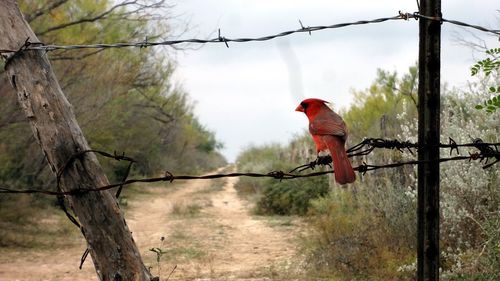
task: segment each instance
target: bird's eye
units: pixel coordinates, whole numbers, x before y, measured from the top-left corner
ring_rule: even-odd
[[[301,105],[302,106],[304,110],[306,110],[308,106],[308,104],[304,102],[302,102]]]

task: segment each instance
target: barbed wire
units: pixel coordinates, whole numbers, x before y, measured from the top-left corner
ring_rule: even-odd
[[[293,174],[292,171],[299,170],[299,173],[307,169],[313,169],[318,165],[330,165],[332,160],[331,157],[319,157],[315,160],[305,165],[300,166],[287,173],[280,171],[272,171],[268,173],[223,173],[198,176],[192,176],[186,175],[176,176],[167,171],[161,177],[137,179],[128,179],[132,165],[137,162],[132,158],[115,152],[112,154],[102,151],[96,150],[86,150],[73,154],[57,172],[56,177],[56,191],[52,191],[44,189],[28,189],[18,190],[2,187],[0,187],[0,194],[4,193],[19,194],[42,194],[56,196],[60,207],[70,221],[83,232],[83,228],[76,218],[71,214],[66,206],[64,199],[65,196],[76,196],[91,192],[98,192],[118,188],[115,197],[118,198],[123,187],[134,183],[171,182],[175,180],[188,180],[213,179],[231,177],[241,177],[272,178],[279,180],[285,180],[301,178],[306,178],[330,174],[334,173],[334,170],[322,171],[303,174]],[[129,161],[124,177],[120,183],[111,184],[96,188],[86,189],[76,189],[68,191],[62,191],[60,184],[61,178],[66,170],[77,160],[81,160],[88,153],[93,153],[120,161]],[[485,143],[480,138],[474,139],[472,143],[458,144],[451,137],[448,144],[438,144],[442,148],[450,148],[450,157],[454,150],[459,155],[458,147],[473,147],[479,150],[480,152],[471,153],[467,156],[459,156],[444,158],[440,158],[438,162],[444,162],[462,160],[474,160],[485,161],[483,168],[491,167],[495,163],[500,162],[500,153],[498,149],[499,143]],[[347,150],[349,157],[365,156],[371,153],[378,148],[397,150],[403,153],[407,151],[413,154],[412,149],[419,149],[424,147],[408,141],[391,140],[378,138],[367,138],[358,144],[353,146]],[[429,163],[432,161],[425,161],[414,160],[403,162],[391,163],[383,165],[378,165],[368,164],[364,162],[353,169],[364,175],[369,171],[388,168],[394,168],[409,165],[414,165],[424,163]],[[79,268],[81,269],[90,251],[87,247],[80,260]],[[488,159],[497,159],[493,163],[487,164]]]
[[[220,28],[218,31],[218,36],[210,39],[204,39],[194,38],[190,39],[168,40],[156,42],[150,42],[147,38],[141,42],[102,43],[94,44],[59,45],[53,44],[45,44],[41,42],[30,42],[28,38],[18,50],[0,49],[0,54],[14,54],[30,50],[42,50],[46,51],[63,50],[90,49],[103,49],[116,48],[137,47],[142,48],[158,46],[170,46],[182,44],[200,44],[223,43],[229,48],[229,43],[259,42],[271,40],[276,38],[288,36],[297,33],[308,33],[310,36],[313,32],[330,29],[336,29],[350,26],[371,24],[380,23],[388,21],[416,19],[417,20],[421,18],[429,20],[449,23],[451,24],[474,29],[500,36],[500,30],[496,30],[455,20],[451,20],[440,17],[432,17],[421,15],[417,12],[411,13],[406,13],[399,11],[396,16],[342,23],[329,25],[309,26],[305,27],[299,19],[300,29],[284,31],[276,34],[252,38],[230,38],[222,36]]]
[[[157,177],[137,179],[127,179],[132,165],[136,160],[123,154],[111,154],[106,152],[95,150],[86,150],[74,154],[68,160],[59,170],[57,174],[57,191],[45,190],[48,187],[35,189],[13,189],[0,187],[0,193],[25,194],[40,194],[58,196],[79,195],[91,192],[98,192],[108,190],[115,188],[120,188],[115,197],[118,197],[122,188],[127,185],[135,183],[171,182],[178,180],[201,180],[231,177],[240,177],[273,178],[279,180],[287,180],[301,178],[305,178],[335,173],[334,170],[315,172],[304,174],[292,173],[297,170],[300,172],[307,169],[313,169],[318,165],[329,165],[331,162],[331,157],[320,157],[314,161],[296,168],[289,172],[277,171],[273,171],[266,173],[240,172],[211,174],[198,176],[186,175],[182,175],[176,176],[166,170],[163,176]],[[64,171],[76,160],[88,153],[96,153],[109,158],[112,158],[118,161],[128,161],[129,163],[125,176],[121,182],[90,189],[76,189],[68,191],[61,191],[60,186],[60,178]],[[439,148],[450,148],[450,154],[455,151],[459,154],[458,147],[472,147],[480,150],[465,156],[457,156],[445,158],[440,158],[438,162],[443,162],[463,160],[478,160],[481,162],[485,161],[483,168],[485,169],[490,167],[496,163],[500,162],[500,143],[485,143],[480,138],[474,139],[472,143],[458,144],[450,137],[448,144],[439,144]],[[368,155],[378,148],[396,150],[403,152],[406,150],[413,154],[412,150],[424,147],[408,141],[391,140],[378,138],[368,138],[348,149],[349,157],[362,156]],[[388,168],[393,168],[408,165],[415,165],[425,163],[430,163],[431,161],[410,160],[412,161],[391,163],[382,165],[376,165],[363,163],[353,169],[363,174],[369,171]],[[493,160],[493,162],[488,164],[488,160]]]
[[[348,157],[364,156],[370,154],[377,148],[382,148],[396,150],[402,152],[407,151],[413,155],[414,155],[413,149],[425,148],[417,143],[406,141],[400,141],[396,139],[368,138],[348,149],[347,148]],[[490,155],[490,158],[495,158],[495,162],[488,164],[487,162],[483,167],[484,169],[488,168],[498,162],[500,162],[500,154],[498,154],[498,147],[500,143],[485,143],[481,138],[471,138],[472,142],[471,143],[459,144],[449,136],[447,144],[440,143],[438,146],[441,148],[450,148],[450,157],[454,151],[458,154],[460,154],[458,148],[461,147],[472,147],[476,148],[484,155]],[[301,172],[308,169],[313,169],[319,165],[321,166],[330,165],[332,162],[331,156],[321,156],[314,160],[306,164],[294,168],[288,173],[292,173],[296,171]],[[456,159],[460,161],[464,159]]]
[[[452,20],[443,18],[429,17],[430,16],[421,15],[417,13],[414,17],[422,18],[430,20],[444,22],[459,26],[466,27],[493,34],[499,36],[500,36],[500,30],[498,29],[491,29],[481,26],[467,23],[456,20]]]

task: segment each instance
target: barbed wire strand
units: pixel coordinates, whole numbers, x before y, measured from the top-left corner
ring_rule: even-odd
[[[147,183],[164,181],[185,180],[214,179],[218,178],[247,176],[248,177],[268,177],[281,180],[288,179],[305,178],[335,173],[334,170],[316,172],[305,174],[296,174],[286,173],[282,171],[273,171],[265,174],[259,173],[242,173],[212,174],[200,176],[175,176],[171,173],[167,171],[163,177],[139,179],[127,179],[132,165],[137,162],[124,154],[119,155],[115,152],[112,154],[106,152],[95,150],[86,150],[81,152],[76,153],[70,157],[57,173],[57,191],[53,191],[41,189],[33,189],[17,190],[0,187],[0,194],[4,193],[23,194],[33,194],[33,193],[57,196],[61,208],[72,223],[84,234],[84,229],[75,217],[69,212],[64,203],[64,196],[71,195],[79,195],[91,192],[98,192],[112,189],[118,187],[115,197],[118,198],[123,187],[135,183]],[[124,160],[129,162],[127,169],[122,182],[108,185],[93,189],[79,189],[68,191],[61,191],[60,184],[60,178],[65,171],[76,160],[88,153],[94,153],[120,161]],[[458,144],[451,138],[449,138],[449,144],[439,144],[443,148],[450,148],[450,155],[455,149],[458,154],[458,147],[474,147],[480,150],[481,153],[472,153],[468,156],[458,156],[438,159],[442,162],[461,160],[472,160],[487,161],[491,158],[496,158],[496,161],[488,165],[482,166],[485,168],[494,164],[500,161],[500,153],[498,150],[499,143],[485,143],[480,139],[474,139],[473,143],[463,144]],[[406,147],[410,153],[412,148],[419,148],[418,144],[407,141],[391,140],[387,140],[378,138],[370,138],[365,140],[347,150],[352,153],[348,156],[353,158],[356,153],[363,156],[373,152],[374,148],[396,149],[403,153]],[[415,160],[411,161],[393,163],[382,165],[374,165],[364,163],[354,168],[363,175],[370,171],[387,168],[394,168],[409,165],[414,165],[424,163],[429,163],[432,161],[422,161]],[[320,156],[317,160],[305,165],[300,166],[295,169],[306,166],[308,168],[314,169],[315,165],[329,165],[331,158],[323,157],[323,163],[320,162]],[[82,269],[84,263],[90,251],[87,247],[81,257],[79,268]],[[370,149],[364,149],[367,145]]]
[[[78,221],[69,211],[66,207],[64,201],[64,197],[68,195],[79,195],[90,192],[98,192],[112,189],[118,187],[115,197],[118,198],[123,187],[135,183],[147,183],[164,181],[185,180],[212,179],[230,177],[239,177],[243,176],[252,177],[269,177],[281,180],[288,179],[305,178],[335,173],[334,170],[316,172],[305,174],[293,174],[280,171],[273,171],[266,174],[256,173],[242,173],[212,174],[200,176],[175,176],[171,173],[167,171],[163,177],[140,179],[127,179],[129,175],[132,165],[137,162],[132,158],[124,155],[124,153],[120,155],[115,152],[112,154],[97,150],[85,150],[74,154],[69,158],[57,173],[57,191],[53,191],[41,189],[34,189],[16,190],[0,187],[0,193],[29,194],[36,193],[57,196],[60,207],[65,213],[69,220],[84,233],[84,229]],[[124,160],[129,162],[125,175],[120,183],[108,185],[93,189],[79,189],[68,191],[61,191],[60,183],[60,179],[65,171],[77,159],[83,160],[81,157],[88,153],[94,153],[120,161]],[[500,161],[500,153],[498,150],[499,143],[485,143],[480,139],[474,139],[472,143],[464,144],[458,144],[451,138],[449,138],[449,144],[439,144],[443,148],[450,148],[450,155],[455,149],[458,154],[458,147],[474,147],[480,150],[482,153],[473,153],[468,156],[458,156],[438,159],[441,162],[453,161],[460,160],[477,160],[484,161],[494,157],[498,160],[488,165],[490,166]],[[354,157],[356,152],[360,155],[366,155],[372,152],[376,148],[394,149],[404,152],[405,147],[410,153],[412,148],[419,148],[418,144],[407,141],[391,140],[376,138],[369,138],[364,140],[360,143],[347,150],[352,153],[348,157]],[[431,161],[422,161],[414,160],[412,161],[393,163],[382,165],[373,165],[364,163],[354,168],[363,175],[370,171],[386,168],[392,168],[423,163],[428,163]],[[320,156],[316,161],[299,167],[307,166],[309,168],[314,169],[315,165],[329,165],[331,158],[323,163],[320,163]],[[90,251],[87,247],[81,257],[79,268],[82,269],[84,263]],[[366,145],[370,148],[365,149]]]
[[[149,183],[166,181],[171,182],[175,180],[189,180],[212,179],[231,177],[241,177],[272,178],[280,180],[286,180],[300,178],[305,178],[334,173],[334,170],[309,173],[307,174],[294,174],[290,172],[274,171],[267,173],[253,173],[241,172],[213,174],[198,176],[184,175],[176,176],[167,171],[162,177],[157,177],[138,179],[127,179],[128,172],[122,182],[106,185],[101,187],[90,189],[76,189],[68,191],[60,191],[59,185],[61,181],[57,181],[57,191],[41,189],[25,189],[19,190],[0,187],[0,193],[27,194],[40,194],[57,196],[80,195],[90,192],[96,192],[118,188],[135,183]],[[488,168],[500,161],[500,153],[498,149],[500,143],[485,143],[480,139],[475,139],[473,143],[457,144],[453,139],[449,138],[450,144],[440,144],[439,146],[443,148],[450,148],[451,152],[459,147],[473,147],[479,150],[480,152],[471,153],[467,156],[459,156],[444,158],[440,158],[438,162],[443,162],[463,160],[474,160],[485,161],[483,168]],[[395,149],[403,152],[403,149],[419,148],[418,144],[406,141],[380,139],[378,138],[369,138],[354,146],[347,150],[351,152],[350,157],[359,156],[363,156],[373,152],[376,148]],[[119,161],[124,160],[134,164],[135,160],[124,155],[111,154],[106,152],[95,150],[87,150],[81,152],[75,153],[57,173],[58,177],[77,159],[87,153],[96,153]],[[354,169],[363,174],[374,170],[426,163],[431,163],[427,161],[411,160],[413,161],[399,162],[382,165],[374,165],[364,163],[354,168]],[[317,165],[325,165],[329,164],[327,156],[296,168],[304,167],[313,169]],[[489,159],[497,159],[493,163],[487,164]],[[370,148],[365,149],[366,145]]]
[[[98,192],[112,189],[117,187],[129,185],[135,183],[172,182],[176,180],[200,180],[235,177],[275,178],[273,179],[284,180],[312,177],[334,173],[334,170],[330,170],[303,174],[296,174],[286,173],[282,171],[274,171],[267,173],[244,173],[240,172],[230,173],[211,174],[207,175],[197,176],[184,175],[176,176],[167,171],[163,177],[158,177],[139,179],[129,179],[123,182],[108,185],[92,189],[77,189],[69,191],[61,191],[61,192],[36,189],[32,189],[16,190],[0,187],[0,193],[29,194],[35,194],[33,193],[48,195],[64,196],[69,195],[81,195],[90,192]],[[411,160],[413,161],[391,163],[383,165],[362,164],[352,169],[364,174],[369,171],[387,168],[393,168],[408,165],[415,165],[425,163],[430,163],[433,161],[427,161]],[[444,162],[462,160],[482,160],[493,157],[500,157],[500,153],[490,154],[485,155],[485,154],[476,153],[468,156],[458,156],[446,158],[440,158],[438,162]]]
[[[105,157],[112,158],[118,161],[124,160],[129,162],[121,182],[126,181],[129,175],[132,165],[136,162],[133,158],[128,157],[123,153],[119,156],[116,151],[112,154],[103,151],[95,150],[86,150],[74,154],[67,160],[61,169],[57,172],[56,177],[56,184],[57,192],[61,193],[57,196],[59,205],[61,209],[65,214],[68,219],[77,227],[82,231],[84,235],[82,226],[75,217],[75,216],[71,214],[66,206],[64,199],[65,194],[62,194],[60,184],[62,175],[71,164],[77,159],[81,159],[81,157],[88,153],[94,153],[99,154]],[[82,269],[84,263],[90,252],[90,249],[87,247],[81,257],[80,262],[79,269]],[[117,190],[115,194],[115,198],[119,198],[123,187],[123,185],[119,185]]]
[[[311,26],[305,27],[299,19],[301,28],[293,30],[284,31],[276,34],[252,38],[229,38],[221,35],[221,31],[219,28],[217,37],[210,39],[202,39],[194,38],[190,39],[168,40],[157,42],[151,42],[146,39],[141,42],[105,43],[93,44],[85,44],[65,45],[45,44],[41,42],[30,42],[28,40],[17,50],[0,49],[0,54],[5,54],[23,52],[27,50],[43,50],[47,51],[62,50],[91,49],[123,48],[130,47],[136,47],[143,48],[157,46],[171,46],[181,44],[200,44],[223,43],[228,47],[230,42],[240,43],[249,42],[259,42],[271,40],[276,38],[288,36],[297,33],[307,33],[311,35],[314,32],[324,30],[341,28],[350,26],[371,24],[380,23],[388,21],[416,19],[422,18],[435,21],[444,22],[459,26],[471,28],[496,35],[500,37],[500,30],[494,30],[460,21],[421,15],[417,12],[413,13],[404,13],[400,11],[397,16],[379,18],[370,20],[361,20],[353,22],[340,23],[329,25]]]
[[[83,231],[80,224],[68,211],[64,202],[64,195],[78,195],[89,192],[97,192],[119,187],[114,196],[118,198],[124,186],[134,183],[146,183],[164,181],[205,179],[211,179],[227,177],[239,177],[243,176],[254,177],[271,177],[279,180],[311,177],[334,173],[334,171],[324,171],[305,174],[293,174],[280,171],[274,171],[266,174],[256,173],[241,173],[215,174],[200,176],[175,176],[167,171],[164,177],[140,179],[127,179],[135,160],[124,155],[110,154],[106,152],[95,150],[88,150],[73,154],[58,172],[56,181],[57,191],[34,189],[17,190],[0,187],[0,193],[27,194],[34,193],[57,196],[61,208],[72,223]],[[399,12],[397,16],[322,26],[305,27],[300,19],[299,21],[301,28],[282,32],[277,34],[254,38],[227,38],[222,35],[219,28],[217,38],[207,39],[198,39],[170,40],[158,42],[150,42],[146,40],[142,42],[132,42],[105,44],[57,45],[47,45],[41,42],[30,42],[28,38],[18,50],[10,50],[0,49],[0,55],[11,54],[7,59],[4,66],[6,69],[11,60],[27,50],[43,50],[47,52],[57,50],[96,49],[135,47],[143,48],[157,46],[169,46],[181,44],[194,44],[223,43],[229,48],[228,42],[235,42],[240,43],[245,42],[266,41],[299,33],[307,32],[310,36],[314,31],[341,28],[349,26],[371,24],[395,20],[405,20],[422,18],[435,21],[445,22],[494,34],[500,36],[500,30],[492,30],[484,27],[455,20],[425,16],[417,13],[412,14]],[[117,184],[112,184],[93,189],[79,189],[68,191],[60,191],[60,180],[62,175],[71,164],[85,154],[91,152],[120,161],[121,160],[129,161],[125,174],[121,182]],[[440,162],[459,160],[482,160],[494,157],[496,161],[482,168],[488,167],[500,161],[500,155],[497,148],[497,144],[482,144],[478,146],[478,143],[466,144],[457,144],[450,137],[450,144],[441,146],[451,148],[450,155],[454,149],[458,152],[458,147],[473,146],[479,149],[482,153],[475,153],[468,156],[459,156],[439,159]],[[408,142],[390,141],[378,139],[369,139],[348,150],[350,157],[367,155],[377,148],[387,148],[401,150],[406,149],[413,154],[412,149],[419,148],[416,144]],[[353,169],[363,174],[369,171],[386,168],[393,168],[408,165],[412,165],[429,162],[416,160],[411,161],[379,165],[371,165],[364,163]],[[329,165],[331,158],[319,158],[314,161],[296,168],[292,172],[300,168],[299,172],[309,168],[313,169],[317,165]],[[81,256],[80,270],[89,253],[88,247]]]

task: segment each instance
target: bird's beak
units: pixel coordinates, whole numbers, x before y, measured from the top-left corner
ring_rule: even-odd
[[[304,110],[303,106],[299,104],[299,106],[294,110],[300,112],[304,112]]]

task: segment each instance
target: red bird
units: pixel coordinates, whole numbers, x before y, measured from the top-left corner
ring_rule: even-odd
[[[348,135],[345,123],[340,116],[333,111],[326,105],[326,101],[320,99],[310,98],[302,101],[296,110],[305,113],[309,120],[309,130],[317,149],[317,153],[328,149],[332,158],[335,174],[335,180],[340,184],[353,183],[356,178],[354,171],[345,151],[345,144]]]

